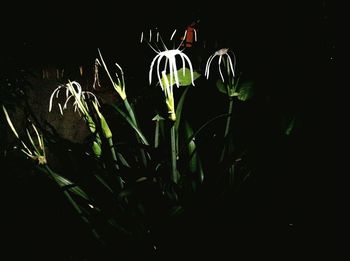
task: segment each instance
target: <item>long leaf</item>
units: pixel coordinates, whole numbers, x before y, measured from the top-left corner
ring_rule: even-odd
[[[147,140],[144,135],[143,135],[141,131],[133,122],[130,117],[129,117],[119,108],[115,105],[112,105],[126,120],[129,124],[137,133],[145,145],[149,145],[148,141]]]
[[[78,186],[68,179],[58,174],[53,171],[46,165],[43,167],[37,168],[40,170],[50,175],[50,177],[54,179],[57,184],[58,184],[60,188],[68,190],[73,193],[83,198],[88,201],[90,201],[90,199],[88,195]]]

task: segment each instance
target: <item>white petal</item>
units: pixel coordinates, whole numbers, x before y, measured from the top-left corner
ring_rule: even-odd
[[[163,88],[162,81],[160,73],[160,63],[162,59],[164,56],[162,55],[160,55],[157,62],[157,74],[158,80],[162,88]]]
[[[229,64],[229,65],[233,74],[233,78],[235,75],[234,67],[233,67],[231,58],[227,53]]]
[[[152,72],[155,61],[159,58],[159,54],[157,54],[153,59],[150,66],[149,77],[149,84],[153,83],[152,82]]]
[[[218,62],[219,72],[223,82],[224,82],[224,78],[222,73],[220,64],[221,64],[222,57],[220,54]]]
[[[214,54],[210,56],[207,62],[205,71],[205,75],[208,80],[209,78],[210,66],[212,61],[216,55],[217,54]]]
[[[194,81],[193,68],[190,60],[188,56],[184,54],[183,55],[185,59],[186,59],[188,63],[190,68],[188,69],[190,69],[191,77],[191,81],[193,86],[195,86]]]
[[[143,41],[143,32],[141,32],[141,36],[140,43],[144,42]]]
[[[37,129],[33,123],[32,126],[37,136],[38,141],[39,143],[39,147],[42,148],[43,148],[43,145],[41,141],[39,133]]]
[[[170,38],[170,42],[172,40],[177,30],[175,29],[172,34]]]

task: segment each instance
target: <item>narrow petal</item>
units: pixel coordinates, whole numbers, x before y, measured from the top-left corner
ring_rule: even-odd
[[[55,94],[60,87],[59,87],[55,89],[52,93],[49,100],[49,113],[52,109],[52,107],[53,99],[55,95]]]
[[[157,62],[157,73],[158,81],[160,82],[161,86],[162,87],[163,87],[162,85],[162,81],[160,73],[160,63],[162,59],[164,56],[160,55]]]
[[[29,157],[33,159],[35,159],[35,157],[31,154],[22,149],[20,150]]]
[[[219,72],[223,82],[224,82],[224,78],[221,70],[221,65],[220,67],[221,63],[222,57],[220,54],[218,62]]]
[[[159,54],[157,54],[153,59],[150,66],[149,77],[149,83],[151,86],[152,80],[152,72],[155,61],[159,58]]]
[[[235,75],[235,73],[231,58],[227,53],[227,55],[229,63],[229,65],[233,74],[233,78]]]
[[[170,42],[172,40],[177,30],[175,29],[172,34],[170,38]]]
[[[27,151],[28,154],[32,155],[32,153],[23,141],[21,141],[21,142],[23,146]],[[23,152],[23,149],[22,150]]]
[[[4,105],[2,105],[3,110],[5,114],[6,119],[12,131],[19,140],[19,136],[18,133],[17,133],[15,128],[13,124]]]
[[[62,107],[60,103],[58,103],[59,111],[60,109],[60,113],[63,117],[63,112]]]
[[[185,75],[185,67],[186,69],[185,64],[185,59],[183,55],[181,55],[182,63],[182,72],[184,77]]]
[[[210,56],[207,62],[205,71],[205,75],[207,79],[209,79],[210,67],[212,61],[216,55],[214,54]]]
[[[37,129],[33,123],[32,126],[37,136],[38,141],[39,143],[39,147],[42,148],[43,148],[43,145],[41,141],[39,133]]]
[[[188,69],[190,69],[191,77],[191,81],[193,86],[195,86],[194,81],[193,69],[192,64],[188,56],[184,54],[183,55],[184,57],[188,63],[190,68]]]
[[[179,81],[176,62],[175,56],[169,61],[172,63],[172,67],[174,75],[176,86],[179,87]],[[173,86],[173,84],[170,85]]]
[[[185,32],[183,36],[182,40],[177,48],[177,50],[182,46],[186,38],[187,34],[187,30],[185,30]]]
[[[140,43],[144,42],[143,41],[143,32],[141,32],[141,36]]]
[[[69,96],[66,100],[63,106],[63,110],[65,110],[67,107],[67,105],[69,101],[73,96],[74,98],[73,94]]]
[[[38,150],[35,144],[33,139],[32,138],[30,133],[28,129],[26,129],[26,132],[29,139],[32,145],[35,150]]]

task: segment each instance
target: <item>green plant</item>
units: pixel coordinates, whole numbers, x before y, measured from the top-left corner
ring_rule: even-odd
[[[194,70],[190,57],[185,54],[186,50],[180,50],[181,41],[177,48],[169,49],[159,35],[154,43],[151,38],[147,43],[157,54],[150,63],[149,84],[152,85],[153,73],[157,76],[157,83],[164,98],[160,111],[152,107],[154,118],[149,120],[149,126],[140,126],[136,105],[129,102],[123,70],[119,64],[115,64],[119,73],[112,74],[99,49],[95,65],[94,87],[108,83],[99,82],[99,67],[103,68],[105,75],[121,99],[111,104],[106,103],[96,94],[84,90],[77,81],[70,81],[54,90],[48,102],[51,112],[55,99],[63,92],[65,96],[64,104],[56,103],[63,117],[64,111],[70,108],[70,102],[86,123],[90,133],[83,151],[81,157],[72,156],[69,161],[61,160],[71,153],[71,148],[59,143],[61,138],[44,125],[38,126],[31,124],[31,129],[27,128],[24,135],[18,132],[4,104],[3,111],[8,124],[18,140],[24,154],[36,162],[35,166],[57,184],[98,243],[104,246],[116,246],[120,240],[141,241],[151,252],[158,247],[158,239],[163,222],[171,224],[172,219],[180,216],[190,208],[196,198],[208,194],[214,198],[233,189],[238,161],[242,160],[241,151],[235,149],[232,137],[232,122],[234,99],[245,102],[251,95],[251,83],[240,83],[235,74],[236,60],[230,57],[229,49],[221,49],[209,57],[204,74],[208,79],[211,63],[215,56],[219,56],[219,69],[220,77],[216,86],[229,100],[228,112],[209,119],[205,118],[196,126],[184,112],[189,93],[200,93],[205,83],[201,82],[194,87],[196,81],[200,81],[201,74]],[[213,127],[224,128],[224,133],[214,131],[217,147],[214,151],[201,136]],[[118,136],[118,129],[111,127],[113,117],[133,134],[126,140],[121,140]],[[66,165],[60,172],[52,167],[47,151]],[[211,154],[216,174],[204,162],[208,157],[207,153]],[[247,175],[248,171],[244,170],[236,176],[239,182]],[[199,101],[192,101],[197,97],[193,94],[190,98],[193,103],[202,106]],[[79,166],[74,172],[72,162]],[[154,131],[149,131],[153,127],[152,120],[155,122]],[[153,135],[146,135],[145,129]],[[223,74],[220,66],[224,68]],[[181,65],[178,70],[179,60]]]

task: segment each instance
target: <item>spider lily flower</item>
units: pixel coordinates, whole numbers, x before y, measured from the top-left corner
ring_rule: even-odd
[[[172,49],[168,49],[159,35],[159,33],[157,33],[157,42],[152,45],[151,41],[147,42],[151,49],[155,51],[156,55],[153,59],[150,66],[149,77],[149,84],[153,83],[152,82],[152,76],[154,67],[156,67],[156,72],[160,86],[165,95],[167,105],[169,114],[169,118],[174,121],[176,120],[173,92],[173,86],[175,83],[178,88],[180,85],[178,74],[177,58],[181,60],[181,63],[183,75],[185,75],[186,62],[189,67],[191,77],[191,81],[192,85],[196,85],[194,83],[193,67],[191,61],[187,55],[180,49],[180,47],[184,40],[182,40],[178,47]],[[164,50],[162,52],[158,47],[158,41],[160,41],[162,45]],[[176,30],[171,34],[170,40],[173,40]],[[182,38],[184,39],[186,38],[187,30]],[[168,80],[167,74],[170,76]]]
[[[20,138],[13,124],[5,107],[6,106],[2,106],[7,122],[15,136],[20,140],[23,147],[23,148],[20,150],[30,158],[36,161],[38,161],[39,165],[43,165],[47,164],[46,156],[43,138],[43,135],[39,133],[36,127],[33,123],[31,124],[32,128],[33,129],[37,139],[37,142],[35,142],[28,128],[26,128],[26,132],[28,139],[30,142],[31,146],[26,145],[24,141],[20,139]]]
[[[62,106],[59,102],[58,105],[61,115],[63,115],[63,111],[67,109],[68,102],[72,99],[74,100],[73,103],[74,111],[78,111],[78,113],[83,115],[85,120],[88,122],[90,130],[94,133],[96,128],[92,118],[89,113],[89,108],[87,102],[88,99],[90,99],[98,105],[96,106],[100,106],[99,102],[96,96],[91,92],[87,91],[83,91],[81,86],[78,82],[74,81],[73,82],[69,82],[65,85],[61,85],[54,90],[51,95],[49,102],[49,112],[51,112],[53,103],[53,97],[58,98],[60,92],[65,91],[66,100]]]
[[[178,71],[177,66],[176,58],[179,57],[182,62],[183,74],[185,71],[186,61],[190,70],[192,86],[193,84],[194,86],[193,68],[192,64],[189,58],[180,48],[180,47],[184,40],[182,40],[178,47],[173,49],[168,49],[164,43],[161,37],[159,37],[164,49],[163,51],[159,50],[157,45],[152,46],[152,45],[149,41],[148,44],[157,54],[153,59],[151,63],[149,74],[149,83],[152,84],[152,73],[156,63],[157,63],[156,68],[158,79],[162,89],[164,92],[164,86],[162,82],[162,72],[170,74],[170,85],[174,84],[174,80],[177,87],[181,86],[180,85],[179,80],[177,72]],[[161,63],[164,57],[164,68],[160,70]],[[176,29],[171,36],[170,40],[172,40],[176,31]],[[183,39],[187,38],[186,37],[187,32],[186,30]]]
[[[121,76],[119,77],[118,73],[115,74],[117,79],[117,82],[114,81],[105,63],[101,53],[99,49],[98,48],[99,55],[103,66],[114,88],[122,99],[122,100],[126,100],[127,96],[126,97],[125,84],[124,75],[123,71],[121,67],[118,63],[115,63],[120,72]]]
[[[205,75],[208,80],[209,76],[209,73],[211,64],[214,58],[217,56],[219,57],[218,63],[219,71],[222,80],[224,83],[224,77],[221,68],[221,64],[223,61],[224,65],[224,66],[227,70],[227,75],[233,74],[232,75],[232,77],[235,77],[235,73],[236,59],[234,53],[227,48],[222,48],[210,56],[207,61],[205,71]],[[232,59],[230,55],[230,53],[232,55]]]

